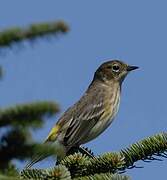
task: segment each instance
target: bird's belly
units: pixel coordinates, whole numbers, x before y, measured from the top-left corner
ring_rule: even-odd
[[[108,119],[108,122],[98,122],[91,130],[87,136],[87,138],[85,138],[85,142],[83,143],[85,143],[94,139],[98,136],[104,131],[106,130],[109,125],[110,125],[113,120],[112,117],[109,121]]]
[[[113,121],[117,113],[119,108],[120,98],[118,98],[115,106],[114,107],[116,108],[113,108],[113,106],[111,106],[111,112],[110,110],[111,114],[110,112],[104,119],[103,117],[101,121],[100,119],[96,124],[90,131],[87,135],[88,136],[83,139],[83,143],[82,144],[86,143],[94,139],[98,136],[109,127],[109,126]]]

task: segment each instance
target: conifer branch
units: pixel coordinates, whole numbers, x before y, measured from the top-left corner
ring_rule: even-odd
[[[134,164],[136,161],[141,160],[146,161],[144,162],[155,160],[162,160],[158,158],[160,158],[165,157],[163,158],[167,158],[167,154],[164,153],[167,151],[167,133],[159,133],[159,134],[149,137],[131,145],[131,146],[120,151],[121,156],[124,157],[125,165],[124,169],[131,167],[135,167]]]
[[[10,47],[13,43],[17,43],[21,42],[25,40],[30,40],[30,41],[34,40],[38,38],[46,37],[50,35],[58,36],[57,35],[66,33],[69,29],[68,25],[62,21],[59,21],[55,22],[50,22],[37,24],[33,24],[26,28],[19,28],[19,27],[7,29],[3,31],[0,32],[0,47]]]
[[[88,176],[85,176],[81,177],[73,178],[73,180],[130,180],[130,177],[125,175],[116,174],[108,173],[101,173],[92,175]]]
[[[95,157],[96,158],[91,158],[87,156],[80,153],[76,153],[72,155],[70,155],[66,157],[61,161],[60,162],[59,166],[62,165],[66,167],[69,171],[72,179],[83,179],[87,180],[87,178],[92,177],[96,177],[97,180],[100,176],[102,177],[106,177],[109,173],[112,177],[111,173],[113,174],[121,172],[127,169],[127,168],[131,168],[135,167],[134,163],[139,160],[156,160],[158,159],[153,156],[163,157],[167,157],[165,153],[167,150],[167,133],[162,133],[146,138],[145,139],[133,144],[128,148],[123,149],[119,152],[113,153],[107,153],[101,156]],[[127,178],[126,176],[124,177],[120,177],[123,178]]]
[[[163,157],[167,158],[167,154],[164,153],[167,151],[167,133],[162,133],[152,136],[133,144],[128,148],[123,149],[119,152],[113,153],[107,153],[94,159],[89,158],[78,153],[78,154],[71,155],[67,157],[59,163],[67,167],[71,173],[71,177],[76,177],[92,175],[98,173],[107,173],[109,172],[114,173],[123,171],[127,169],[127,168],[131,168],[136,167],[134,163],[139,160],[159,160],[158,158],[162,157]],[[159,156],[157,158],[153,157],[155,156]]]
[[[27,169],[22,171],[21,174],[21,178],[24,179],[32,179],[36,180],[34,179],[42,180],[46,179],[47,180],[53,179],[62,180],[71,180],[70,172],[68,170],[65,166],[58,165],[60,166],[56,166],[58,167],[43,170],[39,169]]]
[[[130,180],[130,178],[128,176],[124,175],[108,173],[98,173],[93,175],[87,176],[83,176],[75,178],[72,178],[69,171],[68,170],[65,166],[59,165],[60,166],[56,166],[58,167],[43,170],[41,169],[27,169],[22,171],[21,174],[21,178],[26,179],[36,179],[40,180],[47,179],[49,180],[50,179],[69,180],[73,179],[74,180],[91,180],[89,179],[96,180],[106,179],[115,180]]]
[[[49,116],[48,117],[53,115],[59,111],[59,108],[57,104],[56,103],[44,101],[45,102],[37,102],[26,104],[16,105],[16,106],[0,110],[0,127],[11,126],[18,126],[16,127],[22,126],[26,126],[26,127],[30,126],[34,128],[40,127],[43,123],[43,121],[42,123],[43,117]]]
[[[0,174],[0,180],[20,180],[20,179],[19,175],[18,177],[10,176],[2,174]]]
[[[1,65],[0,68],[0,80],[2,80],[4,73],[4,71]]]
[[[46,156],[50,155],[54,155],[56,152],[55,148],[52,146],[34,143],[31,141],[31,137],[29,133],[22,128],[18,128],[16,129],[10,130],[9,132],[4,135],[3,136],[0,141],[0,169],[2,170],[9,169],[10,163],[12,159],[24,160],[38,154],[45,154]]]
[[[107,172],[115,173],[122,169],[124,167],[124,163],[125,163],[123,159],[120,155],[119,153],[107,153],[101,156],[97,157],[93,159],[79,153],[75,153],[75,154],[69,156],[64,159],[60,162],[60,164],[65,166],[69,169],[72,178],[76,177],[94,175],[92,174],[101,173],[109,173]]]
[[[6,165],[6,168],[2,168],[4,169],[0,168],[0,175],[4,175],[5,177],[5,175],[11,177],[19,177],[18,168],[17,170],[16,166],[11,163],[9,163],[7,167]],[[1,162],[0,166],[2,167],[3,166]]]

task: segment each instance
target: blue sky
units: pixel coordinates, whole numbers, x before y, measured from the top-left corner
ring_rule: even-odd
[[[25,26],[31,23],[56,20],[61,19],[67,22],[71,28],[70,32],[66,35],[51,41],[44,41],[40,40],[33,46],[26,43],[20,52],[16,47],[11,51],[7,51],[6,56],[0,56],[0,63],[4,68],[6,72],[4,78],[0,83],[0,94],[1,98],[0,107],[7,107],[12,105],[40,100],[50,100],[58,102],[60,104],[62,112],[80,98],[83,93],[92,79],[94,72],[99,65],[106,60],[111,59],[120,59],[130,64],[139,66],[140,69],[130,74],[126,79],[123,85],[120,110],[113,124],[97,139],[87,144],[97,155],[109,151],[117,151],[136,141],[159,132],[166,131],[167,122],[166,117],[167,107],[166,102],[167,82],[166,84],[167,69],[167,55],[166,51],[167,41],[167,25],[166,21],[167,13],[166,8],[167,4],[166,1],[153,1],[149,0],[131,1],[133,0],[119,1],[108,0],[102,1],[79,1],[75,0],[69,1],[44,1],[34,0],[25,1],[17,0],[13,1],[5,0],[1,0],[0,13],[0,25],[1,29],[7,28],[13,26]],[[161,162],[156,162],[148,163],[140,162],[136,164],[145,168],[139,169],[128,170],[127,172],[134,180],[147,179],[164,179],[167,160]],[[35,132],[35,138],[40,141],[46,137],[50,129],[57,120],[57,116],[46,123],[42,130]],[[49,161],[46,161],[46,166],[50,166]],[[36,166],[40,167],[40,163]]]

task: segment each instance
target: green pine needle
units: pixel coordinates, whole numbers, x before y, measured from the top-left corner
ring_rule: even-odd
[[[123,171],[127,169],[127,168],[134,167],[134,163],[139,160],[143,160],[147,159],[152,160],[156,160],[158,159],[153,156],[163,157],[167,157],[165,153],[167,150],[167,133],[161,133],[156,135],[146,138],[145,139],[133,144],[129,147],[124,149],[119,152],[113,153],[107,153],[101,156],[96,157],[93,159],[87,156],[80,153],[76,153],[72,155],[70,155],[64,158],[60,163],[60,165],[62,165],[68,169],[71,175],[71,178],[77,180],[86,180],[90,179],[94,180],[107,179],[116,179],[120,180],[124,179],[125,180],[129,179],[129,177],[115,174]],[[44,172],[46,172],[43,170],[39,170]],[[34,172],[35,174],[35,169]]]
[[[159,134],[152,136],[138,142],[133,144],[129,147],[122,150],[121,150],[120,154],[124,157],[125,157],[126,166],[124,168],[133,166],[136,161],[141,160],[159,160],[158,158],[163,157],[167,157],[164,153],[167,151],[167,133],[159,133]],[[157,158],[152,156],[157,156],[159,157]]]
[[[124,149],[119,152],[113,153],[107,153],[94,159],[91,159],[80,154],[80,153],[68,156],[63,160],[60,163],[64,165],[70,170],[72,178],[73,177],[88,176],[97,173],[106,173],[110,172],[113,173],[117,172],[121,172],[127,169],[128,168],[135,167],[134,163],[139,160],[159,160],[160,157],[167,157],[165,153],[167,150],[167,133],[161,133],[150,137],[133,144],[129,147]],[[155,156],[159,156],[158,157],[159,158],[153,157]]]
[[[130,177],[125,175],[116,174],[108,173],[98,173],[100,174],[96,174],[88,176],[79,177],[72,179],[75,180],[130,180]]]
[[[46,170],[38,169],[26,169],[21,172],[21,178],[26,180],[27,179],[42,180],[46,179],[47,180],[71,180],[70,172],[68,170],[65,166],[60,165],[54,168],[44,169]]]
[[[28,126],[36,128],[41,126],[43,123],[43,117],[50,116],[51,116],[58,112],[59,110],[59,108],[57,104],[56,103],[44,101],[45,102],[35,102],[33,103],[16,105],[16,106],[0,110],[0,127],[11,126]]]
[[[97,173],[105,173],[110,172],[115,173],[118,169],[122,169],[125,162],[124,161],[120,154],[112,153],[107,153],[102,156],[97,157],[93,159],[79,153],[75,153],[74,155],[71,155],[62,160],[60,163],[61,164],[67,167],[71,173],[72,178],[73,177],[86,176]]]
[[[30,134],[23,129],[22,128],[19,128],[11,130],[4,135],[1,139],[0,144],[0,169],[4,169],[3,170],[8,168],[11,161],[11,160],[15,159],[20,160],[24,160],[29,158],[29,159],[37,155],[45,155],[46,157],[52,155],[56,155],[56,150],[54,147],[47,144],[40,144],[34,143],[31,141],[31,137]]]
[[[20,180],[20,179],[19,175],[18,177],[13,176],[9,176],[2,174],[0,174],[0,180]]]
[[[0,32],[0,47],[9,47],[14,43],[18,43],[23,41],[24,40],[34,40],[38,38],[46,37],[49,35],[54,35],[63,34],[67,32],[68,32],[69,28],[67,24],[62,21],[59,21],[55,22],[50,22],[37,24],[33,24],[31,25],[27,28],[17,28],[19,27],[7,29],[3,31]]]

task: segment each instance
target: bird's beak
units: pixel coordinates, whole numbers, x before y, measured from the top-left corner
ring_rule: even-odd
[[[127,71],[131,71],[139,68],[140,67],[134,66],[128,66],[127,69]]]

